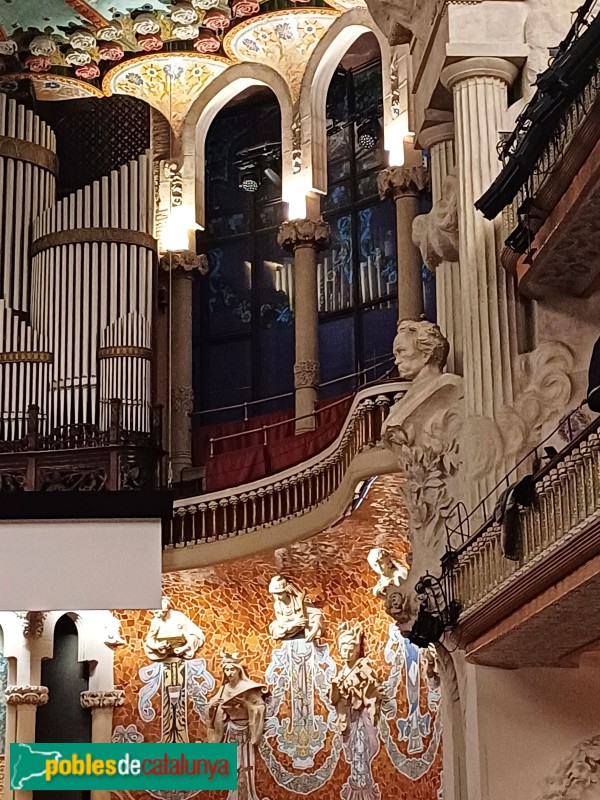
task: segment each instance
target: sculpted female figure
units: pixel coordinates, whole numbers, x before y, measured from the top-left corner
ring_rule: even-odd
[[[265,706],[263,695],[267,690],[265,685],[250,680],[237,654],[222,653],[223,682],[217,693],[209,702],[208,738],[210,742],[239,742],[241,738],[253,744],[258,744],[264,731]]]

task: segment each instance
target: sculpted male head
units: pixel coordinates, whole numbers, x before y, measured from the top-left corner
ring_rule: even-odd
[[[426,366],[432,368],[435,372],[441,373],[446,363],[450,346],[438,326],[426,320],[402,320],[399,324],[393,347],[394,354],[399,376],[406,380],[412,380],[417,377]]]

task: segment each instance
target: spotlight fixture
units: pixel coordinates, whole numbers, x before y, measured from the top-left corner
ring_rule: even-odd
[[[251,162],[246,164],[240,165],[239,169],[240,175],[240,181],[239,185],[245,192],[253,193],[257,191],[261,182],[261,176],[259,168],[255,163]]]
[[[460,610],[458,603],[451,598],[452,586],[451,574],[447,571],[452,569],[453,559],[445,559],[444,573],[441,579],[426,572],[415,588],[415,592],[422,600],[417,618],[407,636],[412,643],[421,648],[439,642],[445,630],[452,628],[458,621]]]
[[[366,150],[372,150],[378,143],[380,136],[380,129],[378,120],[371,119],[364,122],[359,125],[357,131],[357,140],[360,147]]]

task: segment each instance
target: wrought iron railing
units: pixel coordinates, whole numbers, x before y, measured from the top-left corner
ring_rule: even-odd
[[[395,399],[406,390],[406,382],[395,382],[363,390],[357,394],[342,431],[334,443],[322,453],[299,466],[251,484],[210,494],[175,501],[173,523],[164,543],[166,548],[186,547],[233,537],[282,523],[308,513],[327,501],[341,486],[353,460],[360,453],[378,444],[381,440],[382,426]]]
[[[445,571],[451,575],[453,597],[460,605],[463,618],[528,573],[531,567],[582,534],[593,520],[600,518],[600,416],[534,476],[535,497],[531,506],[520,508],[518,523],[518,551],[516,560],[505,557],[502,548],[502,524],[491,517],[458,548],[450,550],[445,559]]]

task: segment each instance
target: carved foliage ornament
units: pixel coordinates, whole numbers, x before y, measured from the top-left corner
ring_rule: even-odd
[[[125,700],[125,691],[114,689],[113,690],[97,691],[85,691],[81,693],[80,700],[82,708],[86,709],[109,708],[119,707],[123,705]]]
[[[561,762],[555,772],[546,781],[543,792],[539,795],[538,800],[592,800],[597,794],[600,759],[600,735],[596,735],[577,744],[569,756]]]
[[[312,360],[298,361],[294,366],[294,385],[296,389],[303,388],[316,388],[319,384],[319,362]]]
[[[402,166],[398,167],[390,167],[382,170],[378,173],[377,180],[379,195],[381,199],[396,199],[404,196],[419,195],[429,188],[429,174],[424,166],[407,167]]]
[[[45,705],[48,701],[48,688],[44,686],[32,686],[27,685],[23,686],[8,686],[6,690],[6,701],[8,705],[18,706],[21,705],[35,705],[33,706]]]
[[[206,254],[197,254],[192,251],[186,250],[180,251],[169,252],[160,259],[160,265],[163,270],[187,277],[191,277],[196,271],[203,275],[208,274],[208,260]]]
[[[279,228],[278,237],[278,242],[282,248],[293,253],[297,247],[312,247],[318,251],[326,249],[329,245],[330,237],[330,227],[328,223],[323,220],[316,220],[305,219],[299,220],[284,221]]]
[[[173,388],[172,397],[173,411],[181,413],[190,413],[193,409],[193,404],[194,396],[192,387],[188,386],[180,385]]]
[[[23,628],[23,634],[26,639],[38,639],[42,636],[44,628],[44,623],[47,616],[47,612],[35,611],[31,611],[27,612],[16,612],[16,616],[22,620]]]

